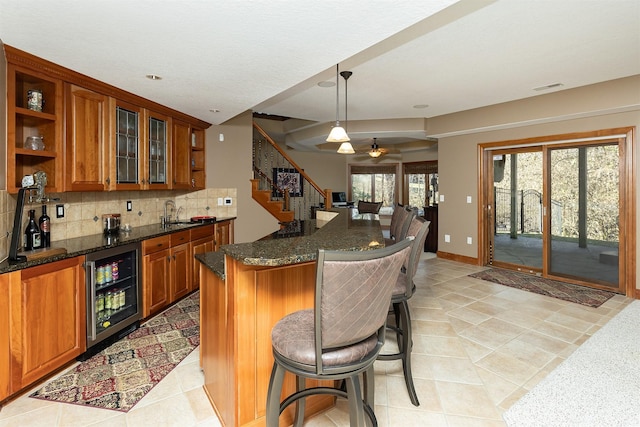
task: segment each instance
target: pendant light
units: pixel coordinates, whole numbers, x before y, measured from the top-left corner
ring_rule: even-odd
[[[376,141],[376,138],[373,138],[373,142],[371,150],[368,153],[369,156],[373,158],[377,158],[381,156],[382,155],[382,151],[379,148]]]
[[[336,122],[329,135],[326,141],[329,142],[340,142],[342,143],[337,153],[350,154],[356,153],[350,143],[349,144],[350,139],[344,128],[340,126],[339,117],[339,75],[342,75],[339,71],[339,65],[336,65]],[[343,74],[345,81],[351,74],[351,72],[345,72],[350,74],[346,78]],[[346,98],[346,91],[345,93],[345,100]],[[345,112],[346,110],[346,104],[345,106]]]

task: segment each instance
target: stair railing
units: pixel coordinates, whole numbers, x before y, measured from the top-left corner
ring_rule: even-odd
[[[323,206],[328,206],[330,194],[320,188],[307,174],[303,169],[299,167],[257,123],[253,122],[254,131],[253,142],[253,161],[254,179],[260,179],[260,190],[272,190],[272,200],[283,200],[283,210],[294,211],[295,220],[305,220],[315,218],[315,211]]]

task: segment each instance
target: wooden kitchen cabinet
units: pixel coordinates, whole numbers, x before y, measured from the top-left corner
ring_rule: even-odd
[[[227,221],[215,222],[215,251],[218,251],[221,246],[234,243],[234,237],[233,220],[225,220]]]
[[[155,238],[142,241],[143,264],[142,269],[143,286],[142,290],[143,294],[143,317],[147,317],[152,314],[157,312],[164,307],[169,304],[170,292],[170,254],[169,252],[171,241],[169,234]]]
[[[47,176],[46,192],[83,191],[152,190],[177,189],[192,190],[205,188],[205,131],[211,124],[200,120],[12,47],[4,44],[4,52],[7,62],[6,71],[7,117],[6,188],[9,193],[17,193],[22,186],[22,177],[42,170]],[[40,91],[43,101],[42,111],[28,108],[27,97],[28,91]],[[25,148],[25,139],[31,136],[42,136],[45,148],[36,150]],[[168,144],[163,159],[159,149],[153,153],[150,144],[155,131],[166,131],[166,140],[154,139],[155,148]],[[163,177],[162,165],[165,161],[166,165]]]
[[[65,185],[67,191],[104,191],[106,187],[106,179],[109,168],[108,150],[109,144],[109,98],[104,95],[69,84],[65,84],[66,132],[66,152]]]
[[[7,61],[7,152],[6,183],[8,193],[17,193],[22,186],[22,177],[41,170],[47,174],[46,192],[63,192],[63,154],[62,146],[63,124],[63,81],[36,69],[45,61],[23,57],[19,50],[5,45],[4,48]],[[42,95],[43,104],[41,112],[27,107],[27,96],[30,91],[39,91]],[[25,147],[26,138],[34,136],[43,138],[44,150],[35,150]]]
[[[157,190],[164,190],[170,188],[170,180],[172,168],[171,161],[172,146],[171,141],[171,118],[167,116],[145,109],[143,120],[145,124],[142,135],[143,145],[143,155],[144,161],[142,181],[144,189]]]
[[[11,388],[14,393],[47,375],[71,361],[86,350],[86,296],[85,273],[83,267],[84,257],[75,257],[22,270],[9,278],[9,302],[11,369]]]
[[[141,131],[142,107],[110,97],[110,110],[111,136],[109,154],[109,173],[106,181],[110,190],[137,190],[142,189],[143,149]]]
[[[170,284],[170,303],[176,301],[189,293],[192,288],[192,266],[190,242],[190,231],[187,230],[171,234],[170,265],[170,273],[171,277]]]
[[[200,285],[200,276],[199,271],[201,263],[195,259],[195,255],[214,251],[215,247],[214,224],[204,226],[195,228],[191,230],[191,248],[192,270],[192,275],[191,290],[199,289]]]
[[[156,313],[173,302],[188,294],[192,289],[192,261],[189,230],[186,230],[142,241],[143,265],[143,288],[143,318]]]
[[[205,133],[203,129],[197,128],[192,126],[188,123],[177,120],[173,120],[172,127],[173,131],[172,135],[173,139],[172,143],[173,149],[172,158],[173,176],[172,189],[186,189],[195,190],[205,188],[206,181],[205,168]]]
[[[191,127],[188,123],[177,120],[173,120],[172,127],[173,131],[172,176],[172,189],[192,189],[191,180]]]
[[[191,140],[191,188],[195,190],[204,189],[206,185],[205,160],[205,133],[203,129],[192,127]]]
[[[0,402],[11,394],[11,358],[10,345],[9,309],[10,305],[9,298],[10,280],[19,280],[19,272],[0,275]]]

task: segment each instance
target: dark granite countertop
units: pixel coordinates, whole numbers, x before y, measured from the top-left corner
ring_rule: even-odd
[[[195,258],[203,265],[209,269],[224,281],[225,278],[224,253],[220,251],[215,252],[209,252],[195,255]]]
[[[360,251],[380,248],[384,246],[384,240],[378,216],[373,214],[360,214],[354,209],[333,209],[338,215],[318,229],[316,220],[312,220],[289,224],[282,230],[273,233],[255,242],[223,245],[217,255],[211,253],[195,256],[199,261],[220,277],[224,279],[224,265],[223,254],[229,255],[247,265],[266,266],[282,266],[316,260],[317,249],[355,251]]]
[[[148,239],[210,224],[194,223],[185,223],[183,224],[173,224],[167,228],[163,228],[158,224],[135,227],[129,232],[120,231],[119,235],[107,236],[103,234],[97,234],[52,242],[51,248],[66,248],[66,253],[15,264],[11,264],[6,260],[0,263],[0,274],[20,270],[34,266],[48,263],[95,252],[105,249],[142,241]],[[215,222],[222,222],[235,219],[235,217],[219,218]]]

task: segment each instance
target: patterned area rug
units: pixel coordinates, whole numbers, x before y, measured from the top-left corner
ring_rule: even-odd
[[[199,345],[199,291],[189,296],[147,322],[138,329],[68,372],[52,380],[35,392],[30,397],[60,402],[71,403],[127,412],[190,353]]]
[[[598,307],[616,294],[612,292],[590,288],[548,279],[537,276],[504,269],[493,268],[476,273],[470,274],[469,276],[511,287],[543,295],[554,297],[559,299],[592,307]]]

